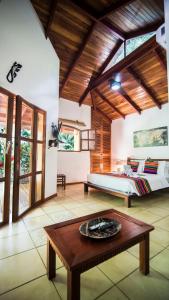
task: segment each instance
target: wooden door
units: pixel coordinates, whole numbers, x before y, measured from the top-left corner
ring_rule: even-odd
[[[45,152],[46,138],[45,140],[46,132],[46,113],[42,110],[23,99],[19,96],[17,96],[16,103],[16,111],[15,134],[15,151],[14,171],[13,200],[13,207],[12,220],[15,221],[29,210],[33,207],[37,205],[37,203],[44,200],[45,167]]]
[[[92,129],[96,129],[96,139],[95,144],[96,142],[96,147],[94,151],[91,151],[91,172],[95,173],[96,172],[110,172],[111,168],[111,123],[105,118],[96,110],[92,110],[92,121],[91,119]]]
[[[12,135],[13,115],[13,109],[14,105],[15,97],[13,94],[6,90],[2,88],[0,88],[0,225],[2,225],[9,222],[10,197],[10,187],[11,165],[11,155]]]

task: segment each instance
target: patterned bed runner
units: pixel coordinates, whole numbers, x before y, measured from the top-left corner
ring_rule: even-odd
[[[103,173],[98,173],[96,174],[106,175],[114,177],[129,179],[133,181],[134,181],[136,188],[140,196],[147,194],[151,192],[152,192],[150,185],[147,179],[139,177],[134,177],[128,176],[124,174],[119,174]]]

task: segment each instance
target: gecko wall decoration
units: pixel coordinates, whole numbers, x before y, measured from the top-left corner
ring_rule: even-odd
[[[12,66],[6,77],[9,83],[12,83],[13,82],[15,77],[16,77],[18,72],[19,72],[22,67],[23,66],[15,61]]]

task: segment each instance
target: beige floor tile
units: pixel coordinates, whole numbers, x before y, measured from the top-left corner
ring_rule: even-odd
[[[47,236],[43,228],[39,228],[41,229],[37,229],[29,232],[30,235],[36,247],[43,245],[45,245],[47,242]]]
[[[159,254],[151,260],[151,267],[155,269],[155,270],[159,272],[163,275],[169,279],[169,250],[166,249],[164,250]]]
[[[37,250],[33,249],[10,257],[5,259],[0,260],[0,294],[1,294],[14,288],[25,283],[42,275],[46,274],[46,270],[37,252]]]
[[[112,286],[113,286],[113,283],[96,267],[86,272],[81,275],[81,300],[93,300],[97,297],[103,293]],[[62,299],[65,300],[67,299],[67,285],[66,287],[67,281],[67,275],[66,270],[65,268],[62,268],[58,269],[56,278],[54,281],[54,283]]]
[[[25,215],[25,218],[24,216],[23,220],[29,218],[37,217],[45,214],[45,212],[41,209],[43,208],[38,207],[40,208],[36,208],[31,211]]]
[[[150,224],[156,221],[161,219],[161,217],[151,213],[145,210],[138,212],[133,214],[133,217],[137,219],[141,220],[146,223]]]
[[[137,258],[136,258],[126,251],[106,261],[98,266],[100,270],[102,270],[115,284],[133,271],[137,268],[139,267],[139,262]]]
[[[66,211],[56,212],[52,214],[49,214],[50,217],[53,221],[53,223],[57,223],[62,222],[67,220],[72,219],[76,217],[75,214],[74,215],[71,211],[65,210]]]
[[[28,219],[25,219],[24,222],[27,229],[31,231],[32,230],[44,227],[45,226],[52,224],[52,220],[48,217],[50,216],[44,215],[41,216]]]
[[[0,241],[0,259],[16,254],[30,249],[34,248],[34,245],[28,233],[26,232],[23,233],[7,237],[1,238]]]
[[[4,226],[1,228],[0,229],[0,238],[3,237],[11,236],[19,233],[25,232],[27,231],[23,221],[22,220],[15,223],[11,223],[8,225]]]
[[[44,212],[48,214],[51,213],[57,212],[64,211],[66,210],[64,206],[59,204],[55,204],[55,205],[44,206],[43,209]]]
[[[135,272],[125,279],[118,284],[119,288],[128,296],[130,300],[168,300],[169,298],[169,281],[166,279],[159,273],[153,270],[151,270],[150,274],[146,276],[145,276],[138,271]]]
[[[100,300],[127,300],[128,298],[115,286],[109,290],[100,297],[96,299]]]
[[[164,248],[163,246],[158,243],[155,242],[151,240],[150,243],[150,258],[154,257],[156,255],[161,252]],[[132,254],[136,257],[139,258],[139,244],[136,245],[128,249],[128,252]]]
[[[162,246],[163,247],[165,247],[169,245],[169,231],[164,230],[158,227],[154,224],[155,226],[155,230],[153,230],[150,234],[151,241],[152,241]]]
[[[48,280],[47,276],[43,276],[39,278],[32,281],[1,296],[0,295],[0,300],[60,300],[60,298],[52,282]]]
[[[45,266],[47,266],[47,247],[46,245],[44,246],[38,247],[37,249],[42,259]],[[63,266],[62,262],[61,261],[57,255],[56,256],[56,269],[57,269]]]
[[[154,223],[153,225],[165,230],[169,231],[169,217],[168,217],[161,219],[161,220]]]
[[[169,216],[169,211],[163,208],[156,207],[152,206],[153,207],[148,207],[147,210],[148,211],[153,214],[157,215],[158,216],[164,217]]]

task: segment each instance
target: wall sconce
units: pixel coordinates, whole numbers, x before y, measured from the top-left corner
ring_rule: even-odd
[[[59,135],[62,124],[61,122],[57,124],[59,125],[58,126],[53,123],[52,124],[51,126],[52,130],[52,135],[53,139],[50,139],[48,142],[48,148],[55,147],[57,147],[59,143],[60,142],[61,142],[59,139]]]

